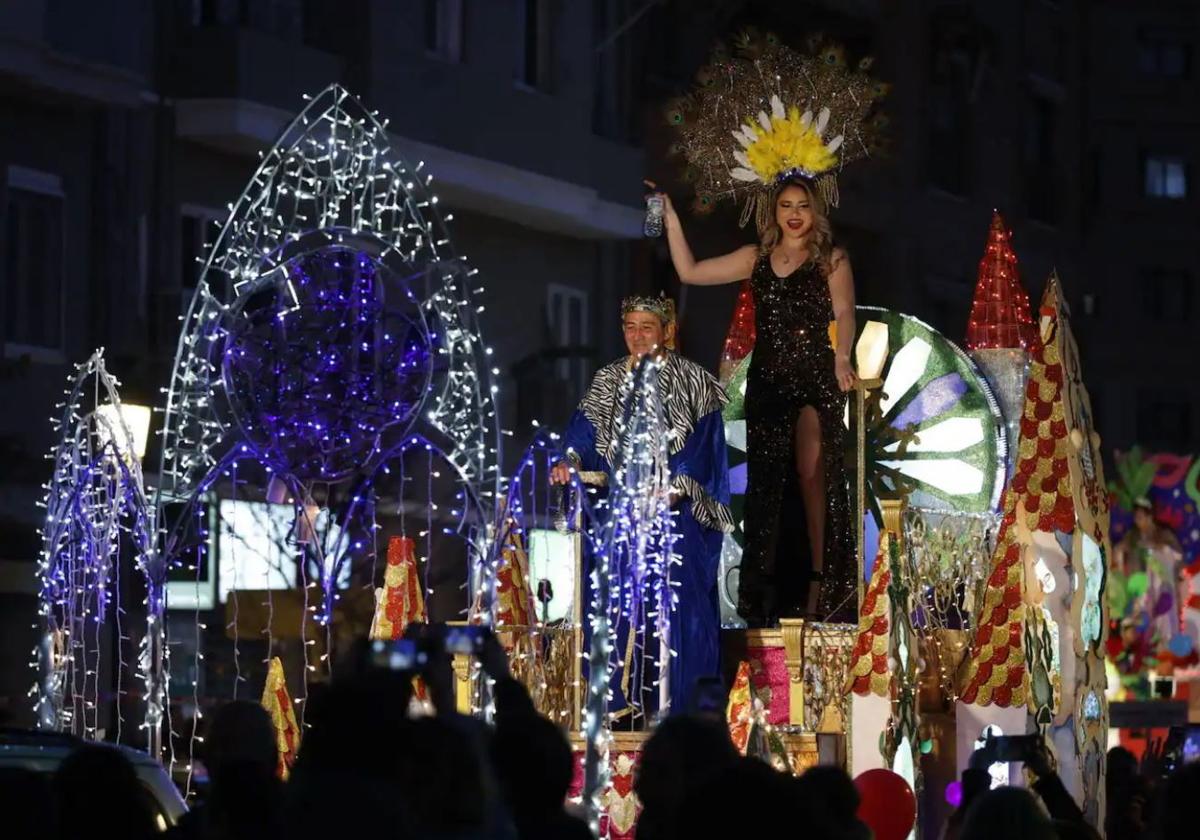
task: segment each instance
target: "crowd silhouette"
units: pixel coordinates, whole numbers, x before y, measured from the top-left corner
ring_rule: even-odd
[[[423,628],[429,654],[420,671],[436,713],[412,717],[413,672],[376,667],[363,644],[350,668],[322,692],[311,695],[302,746],[286,783],[277,778],[278,753],[271,719],[259,704],[235,700],[218,709],[205,736],[202,756],[209,780],[203,796],[175,826],[164,826],[128,758],[104,745],[81,745],[51,775],[13,767],[0,769],[0,834],[8,838],[150,837],[163,835],[181,840],[420,838],[452,840],[584,840],[592,835],[578,805],[567,801],[576,766],[565,731],[537,713],[524,686],[509,674],[505,653],[495,637],[485,633],[478,660],[492,682],[495,713],[491,724],[455,712],[450,657],[437,651],[438,626]],[[643,745],[634,787],[642,807],[636,830],[638,840],[665,840],[749,836],[768,831],[796,837],[867,840],[873,833],[858,817],[859,792],[842,769],[818,766],[799,776],[778,772],[760,759],[738,755],[719,713],[680,714],[663,720]],[[1049,757],[1041,750],[1025,762],[1038,780],[1028,788],[1004,787],[990,790],[984,754],[964,774],[962,803],[939,832],[947,840],[1098,838],[1050,765]],[[1109,839],[1190,837],[1200,796],[1200,764],[1185,765],[1168,774],[1152,759],[1140,763],[1118,747],[1108,755],[1105,834]]]

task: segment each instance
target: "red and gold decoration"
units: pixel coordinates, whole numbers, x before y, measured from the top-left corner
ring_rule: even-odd
[[[426,609],[415,552],[414,540],[406,536],[392,536],[388,542],[383,588],[376,591],[376,609],[369,638],[380,640],[399,640],[410,623],[427,621]],[[428,701],[428,692],[424,682],[420,677],[414,676],[412,680],[415,699],[420,702]]]
[[[748,279],[741,284],[737,300],[725,341],[719,367],[719,380],[723,385],[728,384],[737,366],[753,349],[756,335],[755,328],[755,313],[753,297]]]
[[[527,627],[536,624],[536,613],[533,594],[529,579],[528,555],[516,521],[510,517],[506,517],[501,553],[496,575],[496,603],[495,622],[498,630],[508,626]]]
[[[1032,350],[1037,346],[1037,329],[1031,317],[1028,295],[1021,284],[1016,257],[1011,246],[1011,235],[999,213],[994,211],[983,257],[980,262],[974,300],[967,326],[966,345],[969,350],[1012,348]]]
[[[282,663],[279,657],[273,657],[270,662],[262,696],[261,703],[270,716],[276,733],[276,744],[278,752],[277,776],[281,779],[286,780],[296,759],[301,739],[299,726],[296,718],[293,704],[288,691]]]
[[[752,695],[762,703],[765,709],[767,722],[773,726],[786,725],[791,722],[789,703],[789,691],[790,679],[788,669],[786,652],[782,644],[758,643],[750,643],[746,650]]]
[[[641,745],[635,749],[616,749],[611,753],[610,766],[610,787],[602,796],[602,807],[599,836],[613,840],[633,840],[637,821],[641,806],[634,789],[635,773]],[[575,775],[567,798],[574,800],[582,795],[584,777],[583,773],[584,753],[577,750],[575,757]]]
[[[422,622],[426,620],[424,596],[414,552],[414,541],[406,536],[393,536],[388,540],[387,555],[383,589],[377,591],[376,611],[370,634],[371,639],[393,640],[401,638],[407,625],[414,621]]]
[[[729,694],[727,709],[727,720],[734,745],[742,755],[746,754],[753,725],[752,715],[753,703],[750,680],[750,663],[742,660],[739,664],[734,682]]]
[[[1076,516],[1069,461],[1073,454],[1066,421],[1063,394],[1064,374],[1057,341],[1050,340],[1035,348],[1032,356],[1021,423],[1016,471],[1002,501],[1004,513],[980,617],[968,659],[961,700],[979,705],[1020,706],[1027,700],[1027,671],[1023,637],[1026,612],[1024,593],[1025,575],[1023,552],[1027,541],[1019,535],[1036,531],[1074,533]]]
[[[859,627],[851,658],[848,690],[861,696],[872,694],[882,697],[888,697],[891,678],[888,665],[888,653],[890,637],[889,602],[888,588],[891,582],[889,547],[896,535],[886,531],[881,539],[869,586],[865,591],[860,611]]]

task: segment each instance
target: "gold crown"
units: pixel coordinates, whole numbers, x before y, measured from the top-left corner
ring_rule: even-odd
[[[656,297],[652,296],[631,296],[624,299],[621,305],[621,314],[623,318],[631,312],[640,311],[650,312],[658,316],[664,324],[669,323],[675,320],[675,307],[673,299],[662,295]]]

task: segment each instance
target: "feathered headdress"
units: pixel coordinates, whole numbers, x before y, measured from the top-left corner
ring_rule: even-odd
[[[867,75],[872,59],[862,59],[854,69],[848,67],[842,46],[824,43],[819,36],[811,40],[806,55],[783,45],[774,35],[760,37],[749,31],[735,39],[733,53],[721,47],[697,76],[698,86],[692,93],[668,106],[667,119],[680,130],[678,142],[672,148],[686,157],[688,178],[694,182],[700,212],[724,197],[744,201],[741,225],[753,217],[762,227],[771,220],[770,194],[778,184],[799,177],[814,183],[830,206],[838,205],[837,174],[846,165],[878,149],[886,118],[874,108],[890,88]]]

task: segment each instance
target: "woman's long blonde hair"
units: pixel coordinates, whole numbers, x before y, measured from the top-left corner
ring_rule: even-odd
[[[760,245],[760,254],[769,255],[782,239],[782,232],[776,220],[776,210],[780,195],[786,189],[793,186],[801,188],[806,192],[813,215],[813,226],[808,245],[811,259],[817,263],[823,273],[827,274],[830,270],[833,247],[833,236],[831,224],[828,218],[826,204],[820,192],[809,183],[801,179],[794,179],[783,182],[773,191],[770,202],[771,211],[765,223],[759,225]]]

